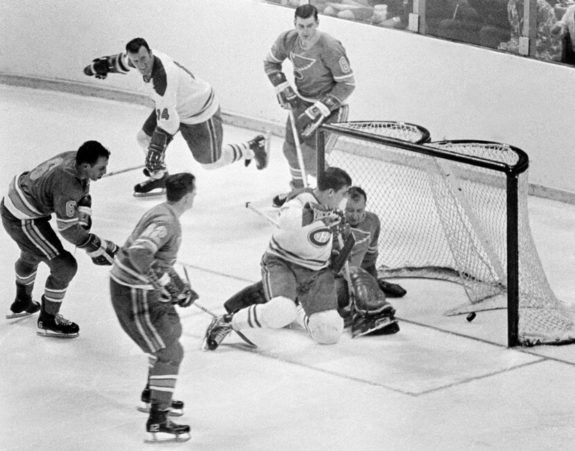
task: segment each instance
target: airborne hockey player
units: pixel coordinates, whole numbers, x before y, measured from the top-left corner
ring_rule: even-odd
[[[104,80],[110,72],[124,74],[135,68],[142,74],[143,81],[156,105],[138,133],[137,140],[146,154],[144,174],[149,178],[134,187],[134,196],[144,196],[163,193],[167,174],[165,159],[166,148],[179,130],[182,134],[195,160],[206,169],[215,169],[243,159],[247,167],[255,159],[257,169],[264,169],[268,162],[268,141],[262,134],[245,143],[223,145],[223,128],[219,102],[212,86],[192,73],[172,58],[156,50],[152,50],[143,38],[135,38],[127,43],[124,53],[96,58],[84,70],[84,74]]]
[[[0,206],[3,225],[7,232],[20,248],[20,256],[15,265],[16,275],[16,298],[11,307],[11,313],[8,319],[32,314],[40,310],[37,333],[43,336],[73,338],[79,335],[79,325],[64,318],[59,312],[68,287],[77,270],[77,261],[64,247],[50,224],[51,214],[55,215],[57,230],[65,240],[86,251],[96,265],[111,265],[118,248],[114,242],[103,240],[91,232],[91,212],[90,181],[99,180],[106,172],[110,152],[97,141],[87,141],[80,146],[78,150],[61,153],[35,167],[14,177]],[[41,306],[31,298],[38,268],[41,261],[50,268],[50,274],[45,284]]]
[[[128,335],[149,357],[149,368],[147,382],[141,398],[149,410],[149,417],[145,427],[152,441],[184,441],[190,438],[190,426],[172,423],[167,415],[182,414],[183,403],[172,399],[180,366],[184,352],[179,340],[182,332],[180,317],[174,306],[188,307],[199,297],[172,267],[176,261],[182,235],[179,217],[192,208],[196,190],[195,177],[189,173],[179,173],[168,176],[166,180],[166,201],[146,211],[118,253],[110,274],[110,288],[112,304],[122,328]]]
[[[307,4],[296,7],[294,15],[294,29],[283,32],[278,36],[264,60],[264,71],[274,88],[281,107],[292,111],[295,124],[289,116],[286,123],[283,152],[289,166],[291,178],[290,187],[294,190],[304,187],[302,169],[298,160],[296,142],[291,125],[295,126],[301,145],[301,150],[305,173],[315,177],[317,172],[316,130],[323,123],[342,122],[348,119],[349,108],[346,102],[355,88],[354,75],[345,50],[341,42],[326,33],[319,31],[318,9],[314,6]],[[289,59],[293,67],[295,88],[291,86],[282,70],[283,62]],[[285,201],[286,195],[281,194],[274,197],[274,205],[279,206]]]
[[[338,312],[334,272],[329,268],[334,234],[338,234],[343,213],[336,211],[346,196],[351,183],[349,175],[340,168],[332,167],[327,169],[319,180],[317,188],[304,190],[286,202],[279,212],[278,227],[274,232],[262,260],[262,276],[267,303],[250,306],[235,313],[215,318],[206,331],[204,342],[204,350],[215,350],[230,331],[248,328],[282,328],[297,319],[305,328],[314,341],[321,344],[333,344],[338,341],[343,329],[343,321]]]

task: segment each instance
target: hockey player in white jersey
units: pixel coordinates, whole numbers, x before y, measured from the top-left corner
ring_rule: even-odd
[[[146,153],[144,174],[149,178],[134,187],[134,196],[144,196],[163,192],[167,175],[165,160],[165,150],[178,131],[180,131],[195,159],[206,169],[215,169],[243,159],[248,166],[255,159],[257,169],[264,169],[268,162],[268,140],[262,135],[255,136],[252,140],[239,144],[223,144],[223,128],[219,102],[212,86],[198,77],[172,58],[156,50],[152,50],[143,38],[135,38],[127,43],[124,53],[96,58],[84,70],[84,74],[104,80],[110,72],[124,74],[135,68],[140,72],[154,102],[155,107],[138,133],[137,140]]]
[[[262,277],[267,303],[250,306],[235,313],[215,318],[205,333],[204,350],[215,350],[230,331],[248,328],[281,328],[296,320],[306,329],[313,340],[320,344],[335,344],[343,331],[343,321],[337,310],[335,275],[330,266],[334,236],[338,234],[343,213],[337,209],[347,195],[347,191],[351,185],[351,178],[343,169],[332,167],[327,169],[319,179],[317,188],[304,190],[290,199],[281,207],[278,220],[279,227],[274,232],[262,260]]]

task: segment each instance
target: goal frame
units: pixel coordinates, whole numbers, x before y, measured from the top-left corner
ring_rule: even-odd
[[[399,148],[407,151],[445,160],[484,168],[505,174],[506,180],[506,212],[507,274],[507,347],[513,347],[520,345],[519,334],[519,211],[518,184],[519,176],[529,168],[529,158],[526,152],[516,147],[509,145],[504,145],[516,154],[518,158],[516,164],[512,165],[479,157],[472,157],[425,145],[412,143],[394,138],[376,135],[347,127],[345,127],[353,122],[324,124],[319,129],[316,136],[317,160],[317,173],[318,179],[322,176],[326,166],[325,154],[326,150],[327,134],[341,135],[391,147]],[[483,143],[487,144],[491,142],[476,140],[451,140],[447,141],[437,141],[432,144],[451,143]]]

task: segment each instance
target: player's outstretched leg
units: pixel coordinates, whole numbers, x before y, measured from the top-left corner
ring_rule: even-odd
[[[166,171],[161,177],[155,177],[151,176],[147,169],[144,169],[144,174],[148,176],[148,179],[134,186],[134,197],[143,197],[161,195],[165,193],[165,185],[168,174]]]
[[[21,318],[32,315],[40,310],[40,303],[36,302],[31,299],[21,299],[17,297],[10,307],[11,313],[7,314],[5,319],[12,319]]]
[[[254,156],[253,158],[256,162],[256,166],[259,171],[267,167],[268,163],[269,151],[269,144],[270,138],[262,135],[258,135],[248,142],[249,147],[253,152]],[[245,165],[247,166],[251,163],[251,159],[245,159]]]
[[[207,329],[205,335],[203,345],[203,350],[216,350],[224,339],[232,330],[231,320],[234,315],[228,314],[222,316],[214,317]]]
[[[76,338],[79,334],[79,326],[75,323],[66,319],[60,314],[51,315],[45,311],[44,307],[42,307],[37,324],[37,335],[64,338]],[[42,297],[42,303],[44,306],[44,297]]]
[[[141,399],[142,405],[138,407],[138,410],[145,413],[149,413],[151,410],[151,391],[148,385],[142,392]],[[183,416],[184,402],[179,400],[172,400],[168,413],[169,416]]]
[[[146,424],[146,430],[148,434],[148,438],[145,442],[183,442],[190,439],[190,426],[177,424],[168,419],[168,410],[158,410],[153,406],[152,406],[149,417]]]

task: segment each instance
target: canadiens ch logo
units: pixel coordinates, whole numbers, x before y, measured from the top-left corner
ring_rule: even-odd
[[[325,228],[326,229],[320,229],[313,231],[309,234],[309,238],[310,242],[319,247],[322,247],[329,244],[331,237],[331,233],[329,229]]]

